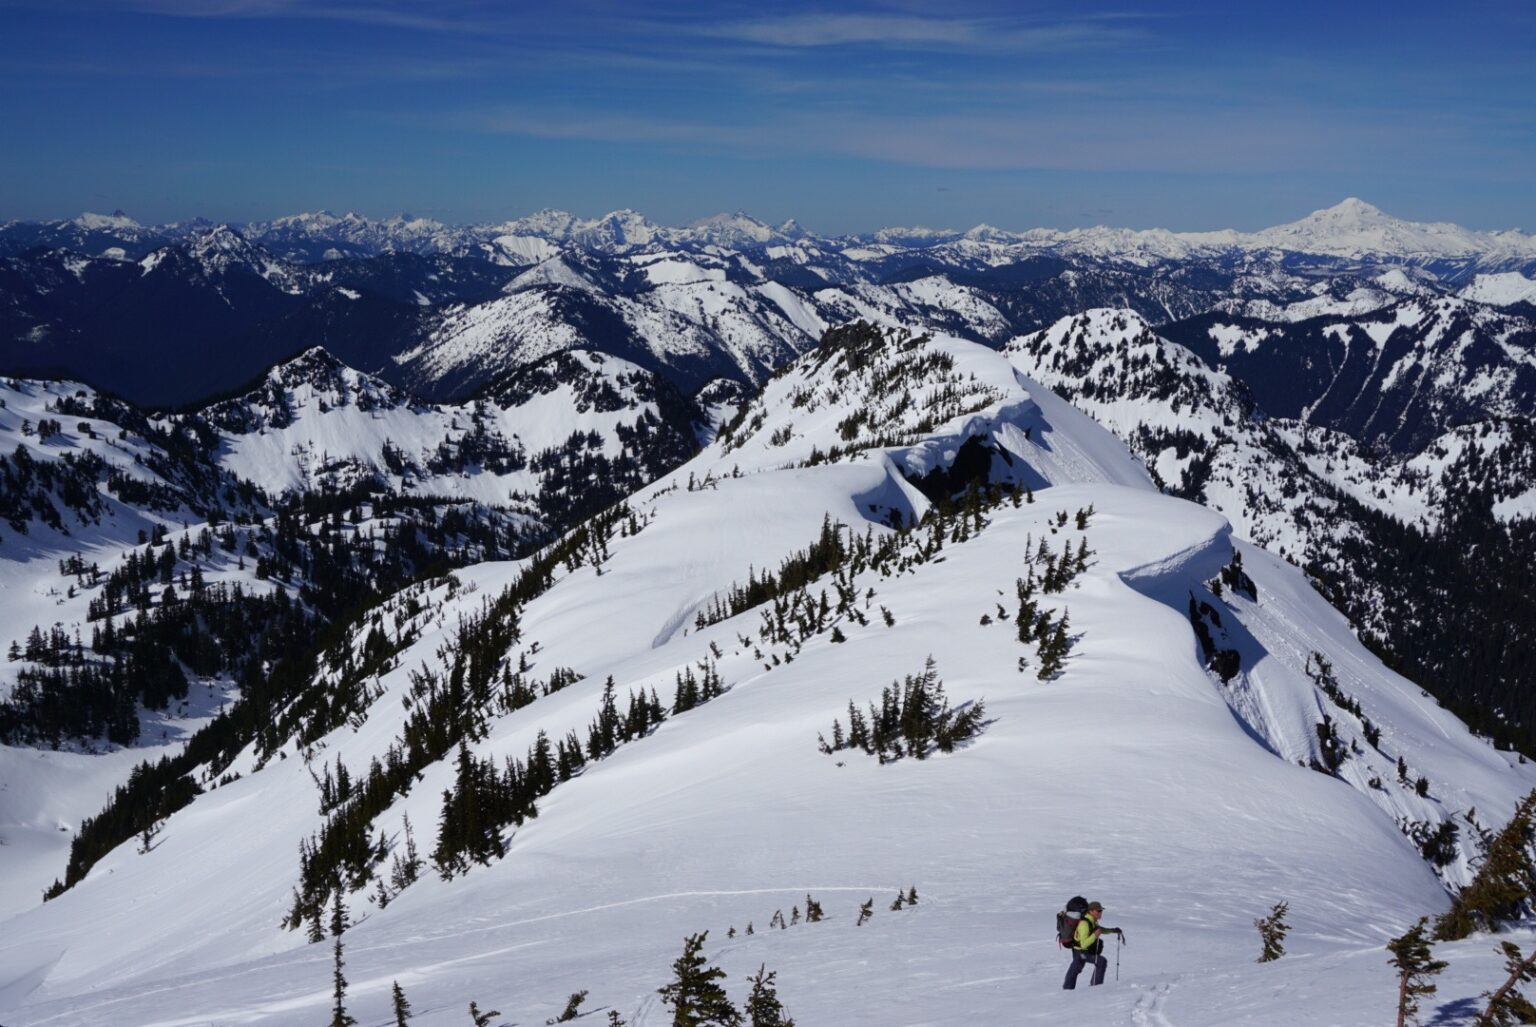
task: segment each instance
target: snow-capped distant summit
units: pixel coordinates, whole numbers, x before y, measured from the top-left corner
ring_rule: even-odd
[[[108,215],[86,212],[73,219],[73,223],[81,228],[91,231],[138,230],[145,227],[119,209]]]
[[[1286,250],[1354,257],[1370,254],[1392,254],[1407,257],[1428,256],[1455,257],[1475,254],[1492,247],[1491,233],[1480,233],[1449,223],[1418,223],[1395,218],[1363,200],[1351,197],[1332,207],[1316,211],[1295,222],[1266,229],[1255,234],[1256,241]],[[1536,255],[1536,243],[1526,238],[1526,249]]]
[[[962,233],[952,229],[931,227],[919,226],[895,226],[883,228],[867,234],[864,238],[883,244],[902,246],[924,246],[951,241],[960,237]]]
[[[689,228],[698,240],[729,248],[741,249],[764,244],[784,238],[782,234],[766,223],[741,211],[730,214],[721,213],[695,221]]]

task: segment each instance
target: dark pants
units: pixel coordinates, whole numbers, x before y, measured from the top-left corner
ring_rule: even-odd
[[[1065,978],[1063,987],[1067,990],[1074,990],[1078,976],[1086,964],[1091,962],[1095,969],[1090,981],[1090,985],[1099,985],[1103,983],[1108,961],[1100,952],[1097,946],[1094,950],[1088,951],[1073,950],[1071,964]]]

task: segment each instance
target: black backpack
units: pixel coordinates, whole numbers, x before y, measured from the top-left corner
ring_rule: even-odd
[[[1075,949],[1075,931],[1088,907],[1088,901],[1081,896],[1073,896],[1066,905],[1065,910],[1057,913],[1056,918],[1058,943],[1061,948]]]

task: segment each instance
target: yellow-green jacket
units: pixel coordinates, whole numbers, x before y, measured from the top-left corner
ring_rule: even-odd
[[[1092,912],[1087,912],[1079,922],[1074,933],[1074,948],[1080,951],[1089,951],[1095,948],[1100,939],[1100,928],[1097,920]]]

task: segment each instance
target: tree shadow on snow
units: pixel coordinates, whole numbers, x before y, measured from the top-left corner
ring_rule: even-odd
[[[1474,1018],[1481,1012],[1481,1006],[1478,1000],[1466,997],[1442,1005],[1437,1008],[1432,1020],[1426,1021],[1425,1027],[1451,1027],[1465,1023]]]

